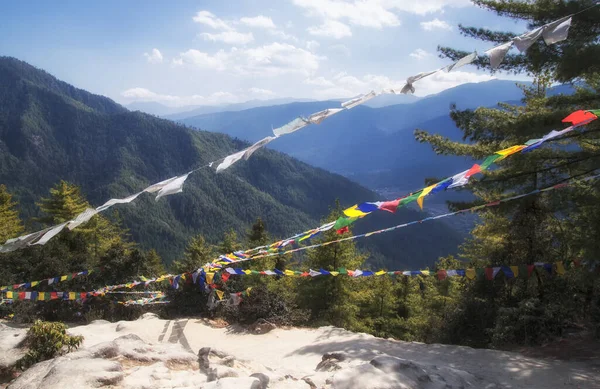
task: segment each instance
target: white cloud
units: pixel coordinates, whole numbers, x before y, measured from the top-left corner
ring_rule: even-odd
[[[427,31],[431,31],[435,29],[448,30],[448,31],[452,30],[452,26],[450,25],[446,22],[436,18],[432,20],[427,22],[421,22],[420,24],[421,28]]]
[[[308,76],[319,68],[319,62],[321,58],[306,50],[287,43],[274,43],[267,45],[245,49],[232,48],[228,51],[220,50],[213,55],[193,49],[188,50],[173,60],[173,65],[190,65],[195,67],[212,69],[246,75],[261,75],[272,76],[293,73],[301,74]]]
[[[434,93],[438,93],[444,90],[466,83],[476,83],[488,81],[497,78],[486,74],[480,74],[469,72],[454,71],[447,73],[443,71],[440,71],[415,83],[416,90],[415,94],[419,96],[425,96]]]
[[[121,92],[121,96],[129,102],[138,101],[147,101],[158,102],[170,106],[177,106],[196,105],[200,104],[204,105],[230,103],[235,103],[247,100],[247,96],[238,96],[229,92],[222,91],[218,91],[206,96],[198,95],[180,96],[156,93],[145,88],[138,87],[136,88],[132,88]]]
[[[333,53],[337,53],[342,55],[346,57],[351,57],[351,52],[347,45],[341,44],[336,44],[334,45],[329,46],[329,52]]]
[[[307,30],[310,34],[318,36],[322,36],[331,37],[336,39],[340,39],[344,37],[352,36],[352,33],[348,25],[342,23],[335,20],[326,20],[322,25],[318,26],[309,27]]]
[[[313,85],[316,87],[313,91],[313,96],[318,99],[345,98],[356,96],[360,94],[367,93],[372,90],[379,91],[390,88],[396,89],[400,90],[405,83],[405,80],[393,80],[386,76],[369,74],[359,78],[348,74],[345,72],[341,72],[328,79],[321,76],[313,78],[308,78],[303,81],[304,84]],[[495,78],[490,75],[456,71],[448,73],[440,71],[415,83],[416,95],[423,96],[434,93],[466,83],[474,83],[488,81]]]
[[[229,44],[239,44],[243,45],[253,41],[254,37],[252,33],[242,33],[235,31],[226,31],[219,33],[215,34],[209,33],[201,33],[200,35],[204,40],[216,42],[223,42]]]
[[[391,8],[388,1],[378,0],[357,0],[351,1],[329,0],[293,0],[294,4],[309,11],[310,15],[320,16],[325,19],[338,20],[342,19],[347,20],[350,24],[374,28],[381,28],[385,26],[399,26],[400,22],[397,16],[389,10]]]
[[[144,53],[144,55],[149,63],[162,63],[163,59],[163,57],[161,53],[157,48],[153,48],[151,52],[152,53]]]
[[[276,95],[276,93],[270,90],[261,88],[253,87],[248,89],[249,92],[253,95],[263,97],[271,97]]]
[[[254,17],[242,17],[240,20],[241,23],[247,26],[257,28],[271,29],[275,29],[276,27],[271,18],[261,15]]]
[[[421,60],[429,56],[431,56],[431,54],[420,48],[418,48],[413,52],[409,54],[410,56],[419,60]]]
[[[320,46],[319,42],[312,40],[306,42],[306,47],[308,50],[313,52],[320,47]]]
[[[216,17],[215,15],[208,11],[200,11],[193,17],[193,21],[210,27],[214,29],[220,30],[233,31],[233,28],[229,24],[222,20]]]

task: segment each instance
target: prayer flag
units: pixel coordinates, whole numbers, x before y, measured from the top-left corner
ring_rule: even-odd
[[[430,194],[434,194],[447,189],[452,183],[452,178],[447,178],[439,183],[431,190]]]
[[[222,300],[224,295],[224,292],[221,290],[217,290],[219,289],[215,290],[215,292],[219,300]]]
[[[546,44],[549,45],[565,40],[568,36],[568,32],[571,24],[572,19],[571,15],[545,25],[543,31],[543,38]]]
[[[74,292],[69,292],[68,297],[69,295],[69,300],[75,300],[76,298],[76,293]]]
[[[562,122],[568,123],[572,123],[573,126],[579,126],[588,123],[594,120],[598,117],[591,112],[582,110],[579,110],[572,113],[563,119]]]
[[[297,118],[292,121],[288,123],[281,127],[274,129],[273,132],[276,137],[287,134],[292,133],[310,124],[310,122],[302,118]]]
[[[159,191],[155,199],[156,202],[162,197],[173,194],[181,193],[183,190],[183,185],[190,173],[177,177],[162,188]]]
[[[513,45],[513,40],[497,46],[485,52],[489,56],[490,60],[490,64],[492,69],[499,67],[506,55],[508,51]]]
[[[512,271],[513,275],[513,277],[518,278],[519,274],[519,266],[510,266],[510,270]]]
[[[501,156],[502,157],[498,160],[501,160],[511,155],[520,151],[526,147],[525,145],[517,145],[510,147],[496,152],[495,154],[497,154]]]
[[[471,63],[477,58],[477,53],[476,51],[472,53],[467,55],[468,56],[463,57],[446,68],[448,72],[454,70]]]
[[[349,232],[349,230],[348,226],[345,226],[335,232],[339,235],[341,235],[345,233]]]
[[[401,199],[400,199],[398,207],[400,207],[404,205],[414,201],[418,199],[421,194],[422,191],[419,191],[415,193]]]
[[[366,214],[367,214],[376,210],[380,209],[380,205],[384,203],[378,202],[374,203],[370,202],[366,202],[360,204],[356,206],[358,210]]]
[[[400,198],[395,200],[383,202],[379,205],[379,209],[387,211],[393,213],[395,213],[399,205],[400,201]]]
[[[343,213],[348,217],[362,217],[368,214],[368,212],[364,212],[359,209],[358,210],[358,205],[355,205],[351,207],[344,210]]]
[[[467,268],[465,273],[467,278],[471,280],[475,279],[476,277],[476,273],[475,269],[469,268],[468,270]]]
[[[545,26],[543,26],[528,32],[517,37],[513,39],[515,45],[520,52],[524,52],[541,36]]]
[[[386,274],[386,271],[382,270],[378,271],[375,273],[375,275],[380,276]]]
[[[446,270],[438,270],[437,275],[438,280],[445,280],[448,274],[447,274]]]
[[[232,154],[228,156],[217,166],[216,171],[218,173],[228,168],[238,161],[243,158],[243,157],[247,150],[243,150],[236,153]]]
[[[420,195],[418,196],[417,201],[418,204],[421,210],[423,209],[423,197],[427,196],[438,184],[434,184],[423,189]]]
[[[563,262],[558,262],[554,265],[556,265],[556,270],[557,274],[562,275],[565,273],[565,270]]]
[[[350,225],[357,220],[358,220],[358,217],[349,218],[345,217],[340,217],[336,222],[333,228],[336,230],[338,230],[342,228]]]
[[[502,270],[507,279],[510,279],[515,277],[515,276],[511,268],[512,267],[506,266],[501,266]]]

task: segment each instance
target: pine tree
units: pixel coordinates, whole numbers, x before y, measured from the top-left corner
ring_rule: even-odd
[[[24,231],[23,225],[19,217],[18,211],[16,209],[18,204],[12,201],[12,195],[7,190],[6,185],[0,185],[0,244],[5,242],[8,239],[16,237]]]
[[[266,245],[269,241],[269,237],[266,231],[265,225],[259,216],[256,221],[251,227],[251,228],[246,235],[249,247],[254,247]]]
[[[300,287],[299,294],[302,301],[300,306],[311,310],[313,321],[323,320],[337,326],[346,327],[352,327],[355,323],[359,308],[355,303],[356,293],[360,292],[358,284],[344,274],[337,276],[319,276],[306,279]],[[357,251],[354,241],[346,241],[319,247],[309,251],[304,265],[316,270],[323,269],[328,271],[349,270],[360,268],[368,256]],[[330,230],[323,233],[320,239],[314,239],[314,243],[332,241],[340,238],[336,231]],[[337,220],[342,214],[342,208],[337,200],[335,207],[328,216],[325,222]],[[350,230],[344,234],[351,234]]]
[[[39,219],[39,221],[49,224],[59,224],[75,218],[79,214],[91,206],[81,194],[79,187],[62,180],[50,190],[50,197],[44,198],[37,204],[40,208],[47,216]]]
[[[185,251],[183,260],[175,261],[172,265],[172,270],[177,274],[181,273],[192,272],[202,267],[207,263],[214,261],[215,257],[214,248],[206,242],[202,235],[199,235],[191,239]]]
[[[507,56],[499,70],[535,76],[533,85],[521,85],[524,97],[521,104],[498,103],[498,107],[462,111],[452,108],[451,117],[464,134],[463,142],[456,142],[422,130],[415,130],[416,140],[429,143],[438,154],[468,156],[481,160],[505,148],[539,138],[551,131],[562,129],[561,119],[577,109],[595,109],[600,106],[600,47],[598,43],[600,7],[596,7],[574,16],[568,39],[555,45],[547,46],[541,39],[524,53]],[[598,182],[590,181],[487,209],[481,216],[481,221],[471,233],[472,237],[462,248],[461,255],[474,266],[530,264],[536,262],[564,261],[575,258],[595,261],[600,254],[599,247],[595,242],[600,231],[594,219],[600,212]],[[569,301],[577,296],[588,295],[585,310],[593,311],[597,305],[588,297],[594,295],[593,283],[583,277],[550,279],[536,269],[531,279],[508,279],[502,276],[493,281],[480,280],[467,284],[454,315],[448,318],[448,339],[479,345],[539,341],[540,337],[556,335],[566,320],[587,315]],[[516,154],[496,163],[480,180],[472,178],[470,188],[477,199],[473,202],[452,204],[456,208],[484,203],[562,183],[572,177],[587,176],[600,169],[600,123],[593,123],[544,144],[533,152]],[[534,28],[592,6],[592,1],[573,1],[567,2],[543,0],[523,1],[476,0],[475,3],[500,15],[528,21],[530,27]],[[503,43],[511,39],[515,34],[461,26],[463,34],[477,39],[494,43]],[[573,94],[552,96],[549,89],[555,82],[576,81]],[[440,48],[441,55],[456,60],[466,53],[449,48]],[[489,59],[481,57],[474,64],[489,70]]]

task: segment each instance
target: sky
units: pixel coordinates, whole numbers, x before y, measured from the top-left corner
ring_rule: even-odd
[[[0,16],[0,55],[13,56],[45,70],[62,80],[91,92],[107,96],[123,104],[139,101],[154,101],[168,106],[209,105],[241,102],[256,99],[295,98],[323,99],[349,97],[375,90],[402,86],[406,78],[417,73],[436,69],[449,64],[449,60],[439,58],[436,49],[438,45],[482,52],[490,48],[490,44],[460,36],[458,24],[522,33],[527,30],[526,24],[499,17],[464,0],[232,0],[176,1],[142,0],[88,2],[63,0],[58,2],[40,1],[19,1],[5,5]],[[487,81],[493,78],[514,78],[509,75],[485,73],[467,66],[450,73],[440,72],[415,84],[417,96],[425,96],[463,83]]]

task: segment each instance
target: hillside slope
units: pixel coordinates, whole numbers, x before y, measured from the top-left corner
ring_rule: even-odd
[[[18,196],[24,217],[36,216],[39,212],[33,203],[47,194],[49,188],[61,179],[79,184],[92,204],[97,205],[112,197],[122,197],[140,190],[148,184],[185,172],[243,148],[245,143],[224,135],[192,130],[172,122],[137,112],[130,112],[109,99],[77,89],[25,63],[12,58],[0,58],[0,181]],[[378,199],[376,194],[340,176],[329,173],[270,150],[260,150],[252,158],[217,176],[213,170],[203,169],[189,177],[182,193],[156,201],[148,196],[143,196],[130,205],[117,207],[120,216],[133,238],[147,248],[154,248],[169,261],[180,255],[189,237],[200,232],[213,242],[231,228],[243,233],[258,216],[262,217],[271,233],[280,237],[317,226],[337,197],[345,207],[360,201]],[[444,225],[431,223],[365,243],[372,253],[392,267],[429,264],[438,257],[455,251],[460,237]],[[396,215],[378,215],[356,224],[359,231],[423,217],[414,211],[405,210]]]

